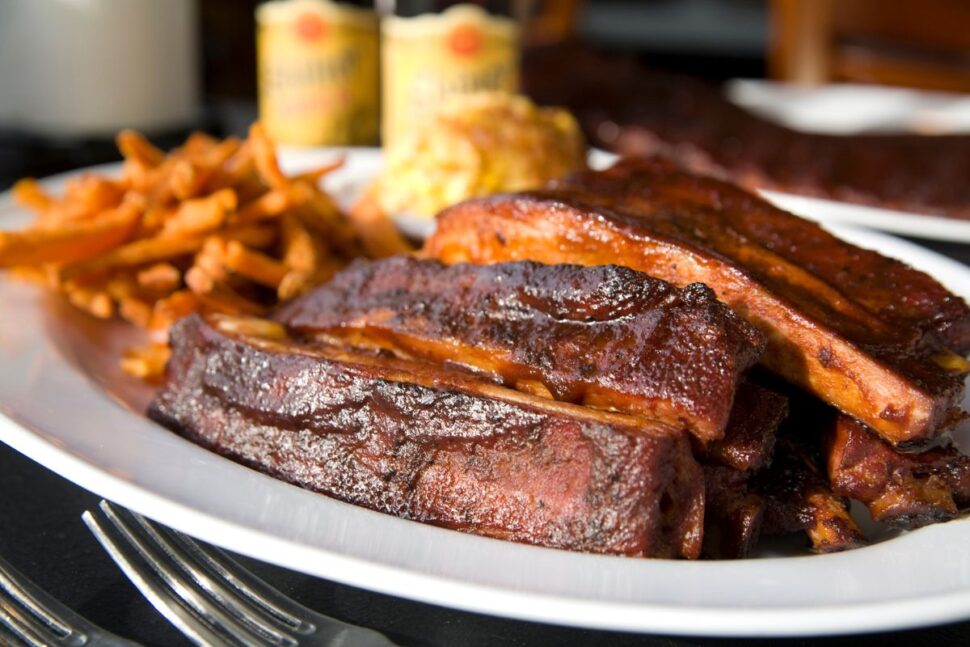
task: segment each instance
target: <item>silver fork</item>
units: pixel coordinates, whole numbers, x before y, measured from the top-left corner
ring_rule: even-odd
[[[28,645],[32,647],[43,647],[51,645],[70,647],[137,647],[137,643],[126,640],[108,632],[88,621],[52,597],[5,561],[0,558],[0,645]]]
[[[201,645],[228,645],[296,647],[394,647],[394,643],[378,632],[346,623],[315,612],[292,600],[247,571],[218,549],[206,551],[185,535],[153,523],[139,515],[103,500],[97,510],[84,512],[82,519],[115,562],[154,607],[194,643]]]

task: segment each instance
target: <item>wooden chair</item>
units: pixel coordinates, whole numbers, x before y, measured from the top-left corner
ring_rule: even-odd
[[[970,3],[966,0],[772,0],[769,63],[770,72],[775,79],[807,84],[846,81],[895,85],[941,90],[970,92]]]
[[[525,26],[524,45],[529,46],[538,46],[553,45],[570,39],[575,33],[577,21],[586,0],[521,0],[516,6],[520,13],[519,18]]]

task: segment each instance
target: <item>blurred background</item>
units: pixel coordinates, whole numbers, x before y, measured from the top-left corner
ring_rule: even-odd
[[[6,0],[0,4],[0,189],[24,175],[38,176],[117,159],[112,134],[121,127],[136,127],[164,146],[180,142],[188,131],[201,128],[220,135],[242,132],[256,116],[256,0]],[[683,73],[716,83],[734,79],[781,80],[813,88],[833,81],[915,87],[950,93],[970,92],[970,3],[958,0],[548,0],[538,10],[559,18],[554,30],[527,24],[524,56],[528,62],[531,49],[569,46],[615,54],[610,66],[631,64]],[[795,127],[826,129],[804,95],[764,95],[765,86],[740,84],[730,89],[732,101],[771,113],[772,100],[786,109],[775,111],[775,117]],[[965,100],[954,109],[948,101],[946,128],[963,130],[969,127]],[[899,125],[898,113],[891,110],[878,126],[891,130]],[[556,69],[543,68],[542,74],[565,74],[573,63],[567,56]],[[886,111],[903,95],[887,95]],[[959,103],[959,95],[940,95]]]

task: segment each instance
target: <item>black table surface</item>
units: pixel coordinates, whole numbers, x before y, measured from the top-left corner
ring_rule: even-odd
[[[0,443],[0,555],[55,596],[91,620],[116,633],[149,645],[180,645],[188,643],[151,608],[103,552],[81,522],[81,512],[96,505],[99,498]],[[658,645],[731,645],[742,641],[624,634],[559,627],[472,614],[381,595],[240,557],[240,561],[279,589],[313,609],[344,620],[378,629],[402,645],[443,646],[486,646],[579,645],[599,646]],[[970,645],[970,621],[950,625],[890,633],[817,639],[763,640],[764,644],[809,645]],[[970,246],[923,241],[914,242],[970,265]]]

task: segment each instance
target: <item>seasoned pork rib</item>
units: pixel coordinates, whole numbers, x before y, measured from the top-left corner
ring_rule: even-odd
[[[899,453],[857,421],[842,415],[834,416],[831,428],[825,435],[824,446],[829,478],[836,493],[861,501],[867,506],[873,519],[896,527],[913,528],[955,517],[959,511],[970,507],[970,457],[959,452],[957,448],[949,445],[931,449],[919,454]]]
[[[848,500],[833,493],[823,472],[819,467],[814,451],[795,435],[781,435],[778,440],[775,455],[771,467],[754,479],[753,489],[766,497],[761,530],[766,535],[781,535],[805,531],[813,551],[823,553],[843,551],[867,544],[865,536],[850,515]]]
[[[750,489],[750,476],[746,473],[722,465],[704,465],[706,490],[703,553],[706,558],[721,559],[735,559],[747,557],[760,539],[761,529],[765,508],[765,497]]]
[[[711,444],[705,452],[707,459],[730,467],[739,472],[754,472],[768,464],[773,454],[775,442],[775,433],[788,412],[788,400],[785,396],[754,383],[747,381],[741,383],[735,396],[734,405],[726,429],[725,437]]]
[[[769,465],[773,457],[777,431],[788,410],[788,397],[750,381],[744,381],[739,387],[724,438],[708,446],[702,454],[706,488],[705,513],[705,528],[703,554],[708,558],[731,559],[746,557],[759,541],[766,503],[764,495],[751,489],[752,478],[757,479],[757,473]]]
[[[757,360],[765,343],[762,334],[718,301],[711,290],[698,284],[681,289],[623,267],[549,266],[531,262],[445,266],[435,261],[401,257],[370,263],[358,262],[303,298],[285,307],[275,318],[300,333],[326,336],[354,346],[373,346],[439,363],[449,362],[481,371],[512,387],[566,401],[656,418],[689,430],[705,443],[722,438],[740,378]]]
[[[700,282],[710,286],[720,298],[768,335],[769,346],[762,360],[767,367],[870,425],[897,446],[923,444],[946,428],[963,391],[960,355],[970,350],[970,308],[928,276],[894,260],[841,241],[814,224],[783,211],[732,185],[686,172],[665,160],[623,160],[607,171],[582,173],[542,191],[473,200],[451,207],[438,216],[437,232],[426,241],[425,254],[448,263],[471,262],[483,263],[527,259],[549,263],[616,264],[630,267],[680,286]]]
[[[635,418],[531,396],[489,382],[461,370],[319,345],[309,347],[289,340],[253,336],[236,320],[216,320],[215,326],[194,315],[178,323],[171,334],[173,350],[167,381],[150,407],[149,415],[158,422],[212,450],[271,475],[339,499],[395,515],[483,535],[558,548],[649,557],[697,557],[701,548],[704,491],[703,477],[683,432]]]

